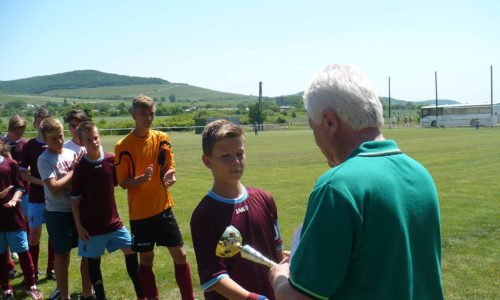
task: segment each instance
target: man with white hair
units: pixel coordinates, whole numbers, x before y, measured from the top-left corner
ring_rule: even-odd
[[[369,80],[352,65],[329,65],[315,77],[304,95],[304,101],[316,142],[331,168],[318,179],[310,195],[299,242],[290,264],[286,259],[270,271],[270,280],[278,299],[442,299],[440,229],[438,195],[432,177],[423,166],[402,152],[394,141],[384,139],[381,129],[383,123],[382,106]]]

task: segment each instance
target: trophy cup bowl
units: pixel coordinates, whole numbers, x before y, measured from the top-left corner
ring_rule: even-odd
[[[266,266],[270,268],[277,265],[277,264],[264,256],[259,252],[250,246],[248,245],[242,246],[242,238],[240,232],[232,225],[227,227],[221,236],[216,248],[216,256],[223,258],[229,258],[234,256],[238,253],[240,253],[241,257],[246,259]]]

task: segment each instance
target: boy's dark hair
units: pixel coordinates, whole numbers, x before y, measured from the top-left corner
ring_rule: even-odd
[[[34,119],[39,118],[44,119],[51,116],[48,111],[48,110],[42,107],[39,107],[34,113]]]
[[[145,95],[142,94],[137,96],[133,99],[132,106],[132,108],[133,110],[141,108],[142,109],[155,109],[155,103],[153,99]]]
[[[9,120],[8,130],[9,132],[17,129],[26,129],[27,124],[26,123],[26,119],[16,114],[17,115],[12,116]]]
[[[92,131],[95,129],[97,129],[97,127],[93,122],[89,121],[84,121],[78,125],[78,136],[81,142],[84,138],[83,135]]]
[[[227,138],[241,137],[244,133],[242,127],[239,126],[227,120],[223,119],[219,119],[207,124],[202,133],[202,142],[203,154],[208,156],[212,155],[213,148],[216,142],[222,139]]]
[[[81,122],[88,121],[89,119],[87,114],[85,111],[78,109],[70,109],[72,110],[68,111],[65,117],[65,122],[68,123],[73,119],[75,119]]]
[[[63,131],[63,126],[60,120],[55,118],[49,117],[43,120],[40,124],[40,131],[42,135],[43,138],[47,137],[47,135],[55,133],[62,133]]]

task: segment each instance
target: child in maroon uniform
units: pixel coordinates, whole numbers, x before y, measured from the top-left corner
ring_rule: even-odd
[[[138,299],[144,298],[137,275],[138,265],[137,254],[131,251],[132,240],[128,230],[123,225],[117,210],[114,195],[114,189],[117,184],[114,163],[114,155],[103,151],[101,146],[99,133],[97,128],[93,123],[86,121],[80,124],[78,128],[79,140],[86,149],[86,154],[75,168],[72,180],[71,201],[73,215],[79,238],[79,255],[88,259],[90,278],[98,300],[105,299],[105,294],[100,266],[101,257],[106,249],[110,252],[121,249],[125,255],[126,267],[135,289]]]
[[[42,225],[45,221],[44,213],[45,207],[45,202],[43,186],[37,166],[38,157],[47,149],[46,145],[41,136],[39,131],[38,136],[29,140],[24,146],[22,151],[21,160],[19,167],[23,180],[29,182],[29,194],[28,211],[30,232],[28,237],[29,241],[29,249],[33,262],[36,277],[38,280],[38,261],[40,248],[39,244],[42,230]],[[50,242],[48,244],[48,259],[46,273],[47,278],[55,281],[54,262],[54,255],[53,248]],[[48,111],[43,108],[39,108],[34,114],[34,119],[33,126],[38,132],[40,124],[45,118],[49,117]]]
[[[275,299],[274,294],[268,280],[268,267],[244,259],[239,255],[223,259],[216,256],[215,251],[218,242],[226,227],[232,225],[240,231],[244,243],[250,245],[267,257],[276,262],[281,261],[284,256],[282,240],[279,232],[277,210],[273,199],[270,193],[261,190],[243,186],[240,181],[243,174],[245,163],[245,155],[243,131],[240,127],[226,120],[216,120],[207,125],[202,134],[203,154],[202,158],[205,166],[211,170],[214,178],[213,187],[198,205],[192,215],[191,222],[191,233],[198,266],[198,271],[202,288],[205,293],[205,299]]]
[[[26,127],[26,121],[22,116],[15,115],[9,119],[8,130],[7,134],[2,138],[5,145],[10,147],[10,151],[9,154],[15,161],[19,163],[21,159],[22,150],[27,141],[23,137]],[[22,200],[20,204],[25,218],[26,230],[29,236],[28,208],[28,200],[29,184],[26,182],[24,182],[25,191],[22,197]],[[9,278],[13,279],[16,273],[15,266],[14,262],[9,258]],[[12,251],[12,258],[18,260],[18,254]]]
[[[14,299],[14,295],[12,287],[9,283],[7,263],[8,259],[8,248],[10,248],[19,255],[20,266],[23,271],[26,294],[33,299],[43,299],[41,292],[37,289],[32,261],[31,257],[28,251],[28,247],[24,215],[23,214],[20,206],[21,198],[24,189],[24,185],[21,179],[17,162],[10,158],[0,155],[0,284],[2,291],[2,299]],[[0,138],[0,152],[3,152],[4,144]]]

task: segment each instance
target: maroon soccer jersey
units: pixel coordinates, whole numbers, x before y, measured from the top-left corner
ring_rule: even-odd
[[[100,235],[112,232],[120,229],[123,225],[118,213],[115,201],[114,193],[114,189],[117,183],[114,162],[114,155],[106,153],[103,159],[95,161],[88,160],[86,156],[81,160],[75,168],[72,180],[71,198],[79,197],[81,199],[80,204],[80,217],[82,225],[90,235]]]
[[[19,168],[23,171],[29,169],[31,176],[41,178],[37,166],[38,158],[47,148],[46,144],[36,138],[32,138],[25,144],[22,151],[21,160],[19,164]],[[31,183],[29,185],[29,203],[43,203],[45,202],[43,186]]]
[[[238,254],[232,258],[223,259],[216,256],[215,251],[218,242],[225,229],[231,225],[235,227],[240,231],[244,245],[248,244],[273,261],[278,262],[276,250],[282,248],[282,242],[278,227],[276,206],[270,193],[260,190],[247,187],[243,196],[238,199],[228,199],[222,198],[210,191],[202,200],[192,214],[191,223],[191,231],[198,267],[198,271],[202,288],[205,292],[205,299],[226,299],[214,291],[210,291],[210,286],[218,281],[224,276],[228,276],[249,291],[267,296],[271,299],[275,299],[273,291],[268,280],[268,268],[262,265],[244,259]]]
[[[4,198],[0,198],[0,232],[12,231],[25,230],[25,219],[19,202],[14,208],[7,208],[2,205],[11,200],[16,190],[20,189],[24,189],[23,183],[21,179],[17,162],[12,159],[0,157],[0,191],[1,191],[10,186],[14,186]]]

